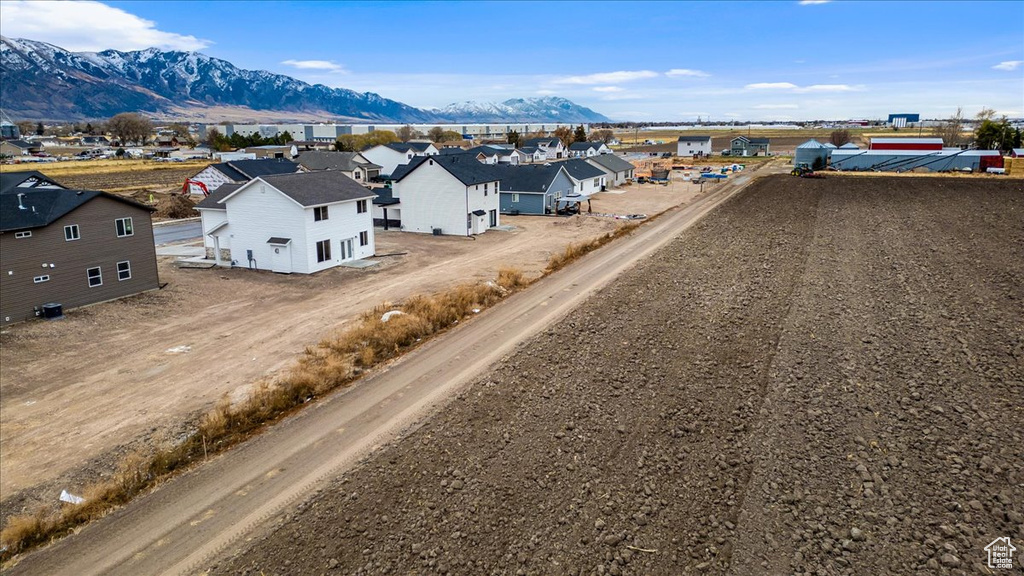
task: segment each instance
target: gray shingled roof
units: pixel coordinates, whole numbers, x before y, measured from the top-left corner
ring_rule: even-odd
[[[484,164],[476,160],[474,155],[456,154],[454,155],[421,157],[413,158],[408,165],[399,165],[392,176],[392,180],[399,181],[424,163],[431,160],[441,166],[467,186],[500,180],[499,166]]]
[[[260,179],[291,198],[303,206],[308,207],[344,201],[375,197],[375,193],[340,172],[327,170],[314,172],[267,176],[260,177]]]
[[[685,135],[679,137],[678,141],[696,142],[698,141],[703,142],[707,142],[711,141],[712,136],[702,135]]]
[[[154,208],[124,197],[99,191],[79,190],[71,190],[60,188],[20,188],[14,187],[0,191],[0,231],[5,232],[38,228],[46,226],[97,197],[103,196],[139,209],[153,212]]]
[[[297,162],[307,169],[312,170],[330,170],[353,171],[356,167],[361,167],[365,169],[379,169],[382,167],[372,163],[356,161],[355,157],[359,154],[355,152],[306,151],[300,154]]]
[[[500,187],[503,192],[529,192],[542,193],[546,192],[562,168],[560,164],[547,165],[534,164],[514,166],[510,165],[496,166],[501,182]]]
[[[249,180],[257,177],[284,174],[291,174],[299,171],[300,167],[296,163],[286,159],[271,159],[266,159],[238,160],[225,163],[230,167],[243,175]]]
[[[231,184],[223,184],[214,190],[194,207],[200,209],[213,209],[226,210],[226,207],[219,202],[245,184],[246,183],[235,183]]]
[[[592,165],[584,159],[572,159],[559,163],[566,168],[566,170],[574,180],[579,181],[585,180],[589,178],[594,178],[606,175],[604,171]]]
[[[385,145],[399,152],[406,152],[410,150],[421,153],[427,150],[432,144],[428,142],[398,142]]]
[[[33,170],[32,171],[12,172],[4,172],[0,173],[0,192],[6,192],[10,189],[18,188],[22,183],[31,178],[63,188],[65,187],[52,179],[37,171]],[[33,188],[26,188],[30,190]]]
[[[574,142],[570,145],[569,149],[575,151],[584,151],[590,149],[595,149],[599,148],[604,144],[601,142],[591,142]]]
[[[540,147],[540,144],[551,145],[557,146],[558,138],[533,138],[531,139],[527,139],[521,143],[526,146]]]
[[[588,159],[589,162],[596,163],[614,172],[622,172],[634,169],[634,165],[627,161],[612,154],[604,154]]]

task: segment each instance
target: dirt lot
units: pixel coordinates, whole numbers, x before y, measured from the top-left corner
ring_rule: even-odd
[[[777,177],[749,189],[500,364],[415,432],[372,457],[208,567],[215,574],[879,574],[987,574],[984,546],[997,537],[1024,538],[1024,285],[1024,196],[1016,182],[888,178],[807,180]]]
[[[436,291],[459,282],[493,278],[501,265],[517,266],[528,275],[539,275],[551,253],[570,243],[614,229],[618,220],[595,216],[560,217],[503,217],[501,222],[515,227],[513,231],[493,231],[475,238],[437,237],[377,230],[377,251],[381,264],[365,270],[338,268],[311,276],[284,276],[241,269],[223,270],[177,269],[169,258],[160,260],[160,279],[169,284],[162,290],[71,312],[65,321],[28,323],[10,327],[1,334],[0,420],[4,426],[0,444],[0,488],[3,516],[18,512],[40,499],[53,499],[63,488],[73,489],[109,470],[115,457],[142,444],[166,441],[181,433],[181,422],[190,414],[208,409],[225,393],[239,398],[255,380],[284,369],[304,350],[364,311],[384,301],[398,301],[416,293]],[[654,213],[695,199],[699,187],[679,181],[670,186],[634,185],[598,195],[593,202],[594,213]]]

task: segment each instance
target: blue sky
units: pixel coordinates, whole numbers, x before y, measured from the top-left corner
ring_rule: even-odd
[[[310,82],[377,93],[418,107],[436,107],[462,100],[495,100],[551,94],[569,98],[617,120],[756,120],[880,118],[891,112],[917,112],[926,117],[946,117],[960,105],[969,116],[986,106],[1012,117],[1024,117],[1024,2],[759,2],[741,3],[495,2],[192,2],[22,3],[5,0],[0,16],[3,35],[46,41],[73,50],[162,48],[197,50],[245,68],[270,70]]]

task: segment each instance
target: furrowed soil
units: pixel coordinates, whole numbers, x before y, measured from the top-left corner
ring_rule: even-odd
[[[214,574],[949,574],[986,573],[984,546],[1001,535],[1024,540],[1024,193],[1016,182],[892,178],[804,180],[782,176],[755,184],[484,375],[427,422],[296,507],[278,517],[208,567]]]

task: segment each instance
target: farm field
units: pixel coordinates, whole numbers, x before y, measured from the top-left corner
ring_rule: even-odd
[[[677,152],[676,141],[681,136],[691,134],[708,135],[712,136],[712,150],[716,154],[730,147],[731,140],[737,136],[766,137],[771,139],[771,152],[776,155],[792,155],[797,145],[813,138],[821,142],[827,142],[833,129],[804,129],[796,130],[762,129],[747,129],[726,130],[693,130],[689,131],[671,130],[654,130],[634,132],[628,130],[616,131],[616,135],[622,142],[621,146],[616,147],[617,152],[630,151],[653,152]],[[853,143],[865,148],[871,137],[893,136],[908,137],[917,136],[917,131],[894,132],[872,127],[872,129],[849,129]],[[663,144],[653,145],[642,145],[645,140],[662,140]]]
[[[205,567],[214,574],[409,574],[986,574],[984,547],[997,537],[1024,538],[1024,269],[1024,199],[1017,181],[883,177],[811,180],[777,176],[756,183],[484,374],[431,419],[302,503],[267,521],[257,533]]]
[[[632,185],[597,195],[592,203],[595,215],[564,218],[528,216],[502,217],[502,223],[514,227],[511,231],[494,230],[473,240],[376,230],[378,266],[362,270],[336,268],[311,276],[286,276],[240,269],[178,269],[169,257],[159,258],[160,281],[168,286],[162,290],[70,312],[64,321],[17,324],[0,332],[0,362],[4,366],[0,390],[0,417],[4,432],[0,440],[0,500],[5,518],[110,472],[112,462],[128,451],[172,440],[188,416],[207,411],[226,393],[236,399],[248,393],[253,382],[286,369],[304,350],[383,301],[399,302],[413,294],[436,292],[462,282],[491,280],[501,266],[519,267],[529,278],[541,274],[551,254],[574,242],[586,240],[615,229],[620,221],[595,214],[655,213],[694,201],[701,188],[678,180],[670,186]]]

